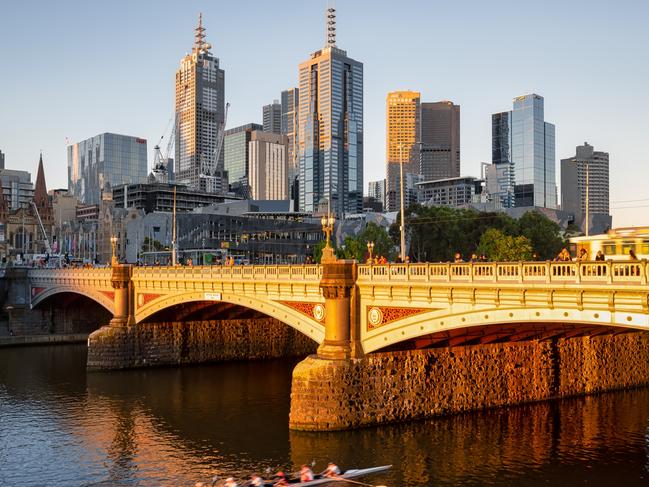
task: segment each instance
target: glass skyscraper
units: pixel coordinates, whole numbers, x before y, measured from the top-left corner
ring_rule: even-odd
[[[347,56],[347,52],[335,46],[335,9],[328,9],[328,39],[325,47],[313,53],[310,59],[299,65],[299,106],[298,129],[299,189],[300,211],[316,211],[324,205],[330,204],[331,211],[340,216],[349,213],[358,213],[362,212],[363,186],[363,64]]]
[[[104,133],[72,145],[68,146],[68,191],[85,204],[99,204],[103,190],[111,191],[114,186],[126,184],[146,183],[147,174],[147,140],[140,138],[110,133]]]
[[[533,206],[551,208],[557,208],[557,198],[555,162],[555,125],[544,121],[544,97],[534,94],[514,98],[512,111],[492,115],[492,164],[509,166],[509,184],[496,196],[505,207],[520,207]]]
[[[233,128],[225,131],[223,149],[225,170],[228,172],[228,177],[230,184],[230,190],[235,192],[244,197],[248,197],[249,145],[253,131],[263,131],[263,126],[259,124],[251,123],[245,125]]]

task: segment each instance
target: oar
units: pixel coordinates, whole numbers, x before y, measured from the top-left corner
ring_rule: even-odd
[[[369,484],[349,479],[342,478],[336,477],[331,477],[332,481],[333,480],[348,482],[369,487],[388,487],[384,485],[377,485]]]

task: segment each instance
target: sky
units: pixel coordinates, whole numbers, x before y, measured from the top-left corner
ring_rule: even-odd
[[[337,0],[338,26],[337,45],[364,65],[364,185],[385,176],[385,99],[388,92],[406,89],[421,91],[422,101],[450,100],[461,106],[461,175],[480,176],[480,162],[491,162],[491,114],[511,109],[513,97],[534,92],[545,98],[545,120],[556,125],[557,178],[560,174],[560,159],[572,156],[584,141],[610,154],[610,199],[614,227],[649,225],[649,28],[649,2],[622,0],[503,1]],[[174,106],[174,76],[183,55],[191,50],[198,13],[202,12],[206,35],[226,74],[226,99],[230,104],[228,127],[262,120],[262,106],[280,98],[281,91],[296,85],[298,64],[324,45],[324,12],[327,0],[169,1],[0,1],[0,150],[6,154],[6,168],[29,170],[34,180],[40,150],[44,160],[48,188],[67,188],[67,145],[107,131],[147,138],[151,166],[154,146],[167,133]]]

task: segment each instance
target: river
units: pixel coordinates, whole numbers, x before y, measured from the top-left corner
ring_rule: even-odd
[[[390,472],[358,480],[390,486],[645,486],[649,485],[649,389],[641,389],[345,432],[327,433],[300,433],[287,430],[292,360],[245,362],[113,372],[85,372],[86,348],[82,345],[0,348],[0,486],[160,485],[193,486],[197,480],[208,481],[215,475],[241,477],[268,469],[296,470],[297,465],[315,460],[318,469],[331,459],[344,468],[394,464]]]

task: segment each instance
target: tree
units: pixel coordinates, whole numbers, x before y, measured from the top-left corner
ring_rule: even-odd
[[[155,251],[161,251],[166,249],[163,244],[157,240],[149,237],[145,237],[142,244],[141,252],[147,252],[152,250]]]
[[[526,237],[530,242],[535,252],[541,260],[552,260],[565,245],[564,239],[562,238],[559,225],[552,221],[544,215],[536,211],[527,211],[518,221],[518,234]]]
[[[478,253],[487,255],[489,260],[502,262],[513,261],[521,261],[530,260],[533,254],[532,245],[529,239],[524,236],[515,236],[507,235],[495,228],[489,228],[482,234],[478,248]]]
[[[429,207],[417,205],[411,205],[408,209],[406,215],[406,227],[410,244],[409,253],[411,260],[432,262],[439,261],[451,261],[456,251],[466,256],[477,251],[481,236],[489,228],[496,228],[502,230],[504,234],[517,235],[517,226],[515,220],[503,213],[483,213],[470,209],[455,209],[448,207]],[[390,229],[390,234],[395,241],[399,241],[399,219]]]
[[[374,242],[373,256],[384,256],[389,260],[393,260],[396,255],[394,243],[384,228],[371,221],[358,235],[345,237],[343,247],[337,251],[338,258],[355,259],[359,262],[365,262],[368,255],[367,242]]]

